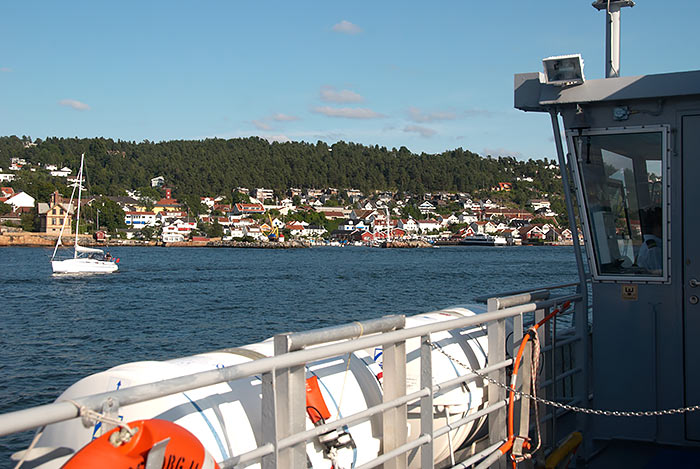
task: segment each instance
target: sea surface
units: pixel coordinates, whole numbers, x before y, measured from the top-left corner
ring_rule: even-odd
[[[484,294],[577,281],[573,247],[545,246],[502,247],[456,246],[420,249],[383,249],[356,247],[317,247],[308,249],[112,248],[110,254],[121,259],[119,271],[114,274],[76,277],[52,276],[49,262],[50,248],[0,248],[0,413],[52,402],[66,387],[85,376],[125,362],[167,359],[257,342],[281,332],[303,330],[380,317],[389,314],[414,314],[472,302]],[[9,454],[27,446],[33,432],[0,438],[0,467],[10,467]]]

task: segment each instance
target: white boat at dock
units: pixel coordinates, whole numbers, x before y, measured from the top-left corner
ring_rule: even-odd
[[[459,244],[469,246],[473,245],[484,246],[503,246],[507,245],[507,241],[505,237],[499,236],[495,236],[484,234],[476,234],[472,236],[467,236],[460,239]]]

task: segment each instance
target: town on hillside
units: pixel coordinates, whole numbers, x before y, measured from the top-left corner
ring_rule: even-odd
[[[374,244],[386,241],[421,240],[433,243],[456,244],[464,240],[487,237],[502,239],[504,244],[570,244],[573,236],[567,225],[561,223],[560,214],[554,212],[546,194],[536,194],[523,208],[504,203],[502,195],[511,190],[512,183],[502,182],[490,189],[491,197],[473,198],[469,193],[438,191],[415,194],[387,191],[362,192],[352,188],[289,188],[281,193],[272,189],[236,187],[230,194],[202,194],[198,201],[177,199],[166,175],[152,177],[149,190],[128,190],[126,196],[85,197],[80,202],[85,219],[80,224],[81,232],[92,234],[98,239],[130,239],[165,243],[216,240],[271,242],[298,239],[317,244]],[[0,170],[0,181],[9,185],[0,191],[0,225],[5,228],[59,235],[65,217],[71,217],[79,202],[69,203],[70,187],[79,183],[72,168],[33,164],[21,158],[13,158],[7,172]],[[61,183],[64,190],[54,190],[46,200],[38,200],[24,191],[15,192],[11,184],[18,172],[24,170],[44,172]],[[69,224],[64,229],[64,236],[73,233]]]

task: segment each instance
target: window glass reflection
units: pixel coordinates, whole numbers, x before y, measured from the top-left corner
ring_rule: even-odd
[[[664,255],[662,196],[663,192],[662,132],[647,132],[580,136],[575,138],[589,224],[591,228],[593,248],[598,273],[603,276],[626,276],[659,277],[663,275]]]

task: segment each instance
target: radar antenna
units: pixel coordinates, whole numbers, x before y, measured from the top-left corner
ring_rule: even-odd
[[[620,77],[620,10],[624,7],[633,7],[636,3],[631,0],[597,0],[593,2],[592,6],[599,10],[606,10],[606,60],[605,65],[606,71],[605,78]]]

